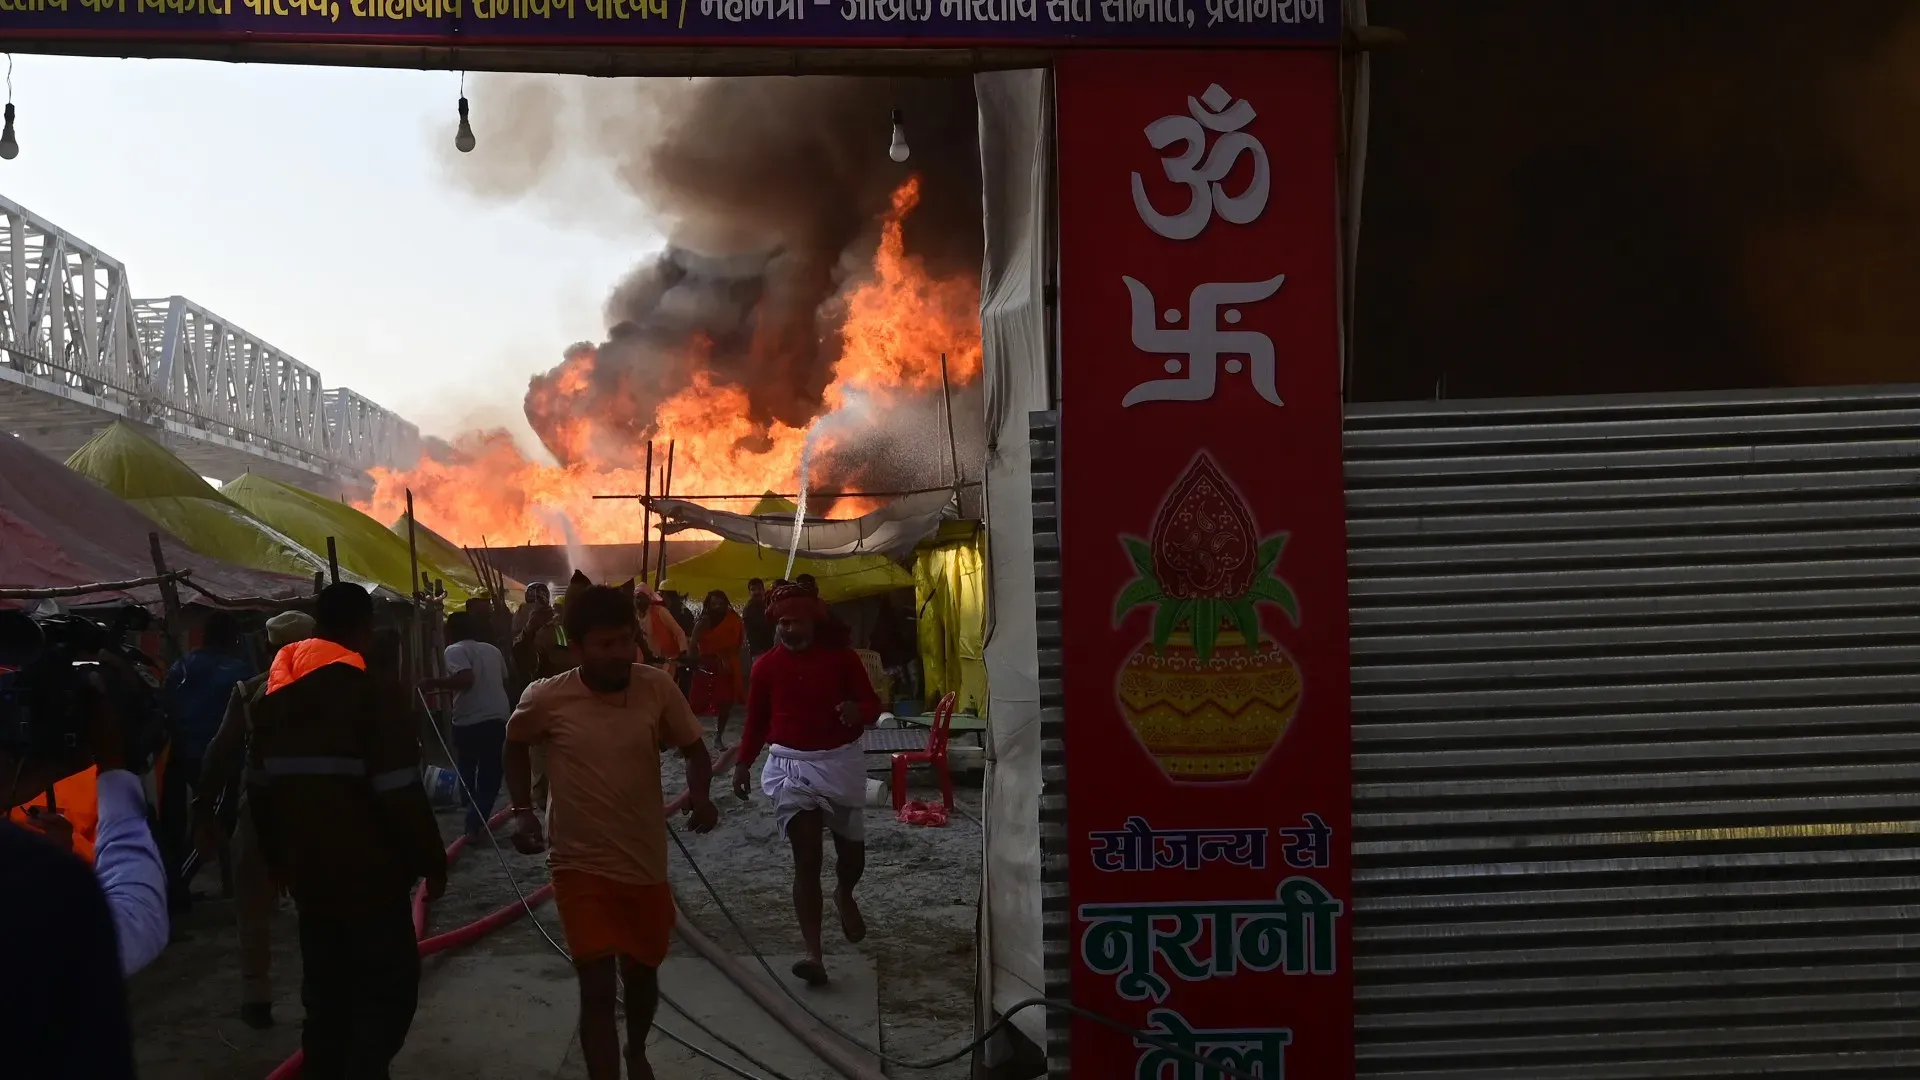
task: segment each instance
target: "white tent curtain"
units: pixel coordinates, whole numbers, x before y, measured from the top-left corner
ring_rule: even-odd
[[[984,486],[992,589],[985,655],[989,681],[989,752],[986,778],[981,990],[984,1007],[996,1014],[1020,999],[1041,995],[1044,983],[1041,932],[1038,808],[1041,779],[1028,413],[1051,409],[1048,371],[1050,314],[1045,297],[1051,218],[1052,85],[1050,71],[1024,70],[976,75],[985,221],[982,303],[987,452]],[[1019,1029],[1038,1046],[1045,1047],[1045,1015],[1031,1008],[1014,1018]]]

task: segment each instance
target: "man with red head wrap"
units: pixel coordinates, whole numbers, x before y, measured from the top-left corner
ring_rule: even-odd
[[[776,624],[777,644],[755,662],[749,683],[747,719],[732,783],[737,797],[748,798],[752,764],[764,745],[770,753],[760,786],[774,804],[777,825],[789,842],[795,857],[794,903],[807,955],[792,970],[811,986],[827,982],[821,939],[823,832],[831,832],[836,852],[836,901],[843,932],[850,943],[862,940],[867,930],[853,894],[864,869],[865,764],[860,742],[862,730],[876,722],[882,708],[859,655],[841,643],[829,643],[819,631],[831,620],[825,604],[810,586],[786,585],[772,592],[766,614]]]

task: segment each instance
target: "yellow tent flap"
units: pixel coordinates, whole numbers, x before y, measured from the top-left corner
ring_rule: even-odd
[[[213,487],[174,454],[128,422],[116,421],[75,451],[66,462],[68,467],[102,485],[184,542],[192,551],[241,566],[309,578],[328,567],[324,558],[248,512]]]
[[[414,594],[407,543],[378,522],[351,507],[250,472],[226,484],[221,491],[234,502],[316,553],[325,553],[327,537],[333,537],[342,571],[377,581],[406,596]],[[460,604],[480,591],[478,582],[468,567],[446,567],[420,552],[420,569],[445,582],[450,602]]]
[[[987,703],[987,674],[984,658],[987,588],[983,541],[984,531],[973,521],[944,521],[938,534],[917,548],[914,572],[918,618],[918,645],[923,668],[926,700],[930,705],[949,692],[957,693],[957,710],[985,716]]]
[[[808,574],[816,579],[822,598],[830,605],[914,586],[913,575],[884,556],[868,555],[834,559],[797,558],[789,576],[786,552],[725,539],[713,549],[667,567],[667,576],[661,587],[697,599],[714,590],[724,591],[736,606],[747,602],[746,581],[757,577],[770,584],[778,578]],[[793,503],[768,493],[751,512],[752,516],[792,516],[797,510]]]

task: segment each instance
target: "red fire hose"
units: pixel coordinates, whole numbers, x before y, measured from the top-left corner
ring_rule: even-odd
[[[413,920],[420,957],[424,958],[439,952],[473,942],[524,914],[527,906],[540,904],[552,895],[552,884],[546,884],[528,894],[524,905],[517,899],[469,924],[433,937],[426,937],[428,899],[424,883],[417,887],[413,899]],[[297,1051],[267,1076],[267,1080],[292,1080],[299,1075],[304,1058],[304,1051]],[[664,805],[663,812],[669,818],[685,810],[691,798],[690,789]],[[731,767],[737,756],[737,746],[728,748],[714,765],[714,773],[721,773]],[[465,846],[468,838],[462,834],[447,846],[446,857],[450,865]],[[509,817],[511,810],[502,810],[492,816],[487,823],[489,828],[496,827]]]
[[[477,940],[525,913],[525,907],[518,899],[465,926],[430,938],[425,936],[428,900],[424,883],[416,888],[413,900],[413,918],[419,953],[422,958]],[[269,1074],[267,1080],[292,1080],[300,1075],[304,1059],[304,1050],[298,1050]],[[551,896],[553,886],[546,884],[526,895],[526,905],[538,905]],[[468,839],[463,833],[445,849],[449,865],[466,846]],[[497,826],[509,817],[511,810],[502,810],[488,820],[489,828]]]

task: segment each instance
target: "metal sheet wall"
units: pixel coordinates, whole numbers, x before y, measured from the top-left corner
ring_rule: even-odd
[[[1920,1075],[1920,561],[1920,387],[1782,393],[1444,403],[1350,409],[1346,438],[1354,668],[1356,943],[1361,1077],[1401,1080],[1627,1080],[1631,1078],[1911,1078]]]

